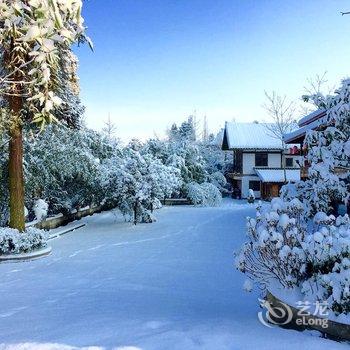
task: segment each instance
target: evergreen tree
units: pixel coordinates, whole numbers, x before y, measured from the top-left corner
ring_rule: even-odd
[[[68,3],[55,0],[50,1],[38,0],[34,1],[16,0],[0,0],[1,12],[0,24],[2,29],[0,33],[0,63],[2,68],[0,82],[1,99],[6,102],[7,114],[6,127],[10,136],[9,149],[9,182],[10,204],[10,226],[21,231],[25,230],[23,155],[23,126],[28,127],[35,123],[43,129],[46,124],[57,120],[54,111],[63,103],[59,96],[61,80],[59,76],[60,60],[60,49],[68,49],[72,43],[83,39],[85,29],[81,15],[82,0],[73,0]]]

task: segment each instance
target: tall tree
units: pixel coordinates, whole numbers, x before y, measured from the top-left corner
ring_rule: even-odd
[[[74,42],[88,40],[84,35],[85,29],[81,15],[82,1],[78,0],[65,1],[51,0],[0,0],[0,63],[1,67],[0,78],[0,98],[6,102],[7,114],[7,130],[10,137],[9,146],[9,180],[10,202],[10,226],[22,232],[25,230],[24,201],[23,156],[23,138],[22,133],[23,127],[30,127],[35,124],[43,130],[46,124],[58,120],[54,113],[62,104],[62,100],[58,95],[62,81],[59,77],[60,61],[60,49],[67,50]]]

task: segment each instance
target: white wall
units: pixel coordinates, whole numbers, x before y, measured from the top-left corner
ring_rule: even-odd
[[[282,167],[281,160],[281,154],[275,153],[269,153],[268,156],[268,167],[273,168],[280,168]]]
[[[254,169],[255,165],[255,153],[243,153],[243,174],[248,175],[256,173]],[[281,160],[281,154],[277,153],[268,153],[268,167],[275,168],[280,168],[282,167]]]

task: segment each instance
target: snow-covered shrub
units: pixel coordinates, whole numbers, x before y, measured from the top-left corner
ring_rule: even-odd
[[[210,183],[204,182],[206,183],[201,184],[202,189],[203,188],[205,196],[205,205],[208,206],[214,207],[216,206],[220,206],[220,205],[222,201],[222,196],[218,188],[212,184]]]
[[[43,199],[39,199],[37,200],[36,200],[34,205],[33,208],[33,212],[34,210],[36,220],[40,221],[44,220],[47,216],[48,212],[48,205]]]
[[[350,313],[350,220],[348,215],[336,217],[319,211],[310,221],[304,214],[304,206],[297,198],[288,203],[276,197],[267,208],[258,207],[256,218],[248,218],[248,240],[236,256],[236,267],[253,281],[265,289],[276,280],[283,288],[300,288],[301,292],[311,301],[327,301],[330,309],[337,314]]]
[[[188,186],[188,198],[192,204],[196,205],[207,206],[212,206],[212,207],[220,205],[222,200],[222,196],[220,192],[217,187],[210,183],[204,183],[200,184],[196,183],[190,183]]]
[[[45,231],[41,230],[31,227],[27,229],[24,233],[20,233],[18,230],[4,227],[0,229],[0,255],[13,254],[26,253],[38,249],[45,247],[47,243],[47,235]]]
[[[274,279],[278,281],[282,286],[288,288],[299,283],[306,269],[305,255],[301,243],[306,234],[306,227],[303,219],[303,212],[301,203],[296,199],[289,203],[285,203],[279,199],[274,198],[269,207],[265,209],[260,205],[258,205],[256,218],[248,218],[247,227],[248,242],[246,242],[236,257],[236,267],[242,272],[246,274],[257,283],[265,287]]]
[[[209,175],[209,182],[215,186],[219,189],[221,193],[226,194],[228,193],[227,188],[226,190],[227,182],[227,181],[225,177],[222,172],[218,171],[216,171],[216,172]]]
[[[254,203],[255,201],[255,195],[253,190],[251,189],[249,189],[247,199],[248,203]]]
[[[160,200],[161,199],[155,198],[153,201],[152,206],[154,210],[159,209],[161,209],[163,206]]]
[[[191,202],[192,204],[197,205],[203,205],[205,201],[204,191],[203,190],[200,184],[196,183],[190,183],[187,188],[188,192],[188,198]]]
[[[308,236],[303,245],[304,250],[307,255],[307,274],[308,278],[301,283],[302,293],[307,296],[312,300],[326,300],[332,311],[338,314],[344,313],[345,314],[350,313],[350,220],[348,215],[340,216],[336,218],[332,215],[328,216],[324,213],[319,213],[315,217],[314,221],[317,229],[313,234]]]

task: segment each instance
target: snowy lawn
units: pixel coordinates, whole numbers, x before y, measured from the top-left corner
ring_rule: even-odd
[[[0,349],[69,349],[77,347],[96,346],[109,349],[159,349],[163,350],[220,349],[348,349],[349,345],[334,342],[319,338],[317,334],[302,333],[274,328],[267,328],[259,323],[257,316],[259,309],[256,292],[248,294],[242,290],[243,276],[233,268],[233,251],[240,247],[245,237],[245,219],[247,215],[254,215],[254,207],[241,202],[226,200],[221,208],[166,207],[156,213],[157,223],[133,226],[110,213],[103,213],[83,220],[88,226],[50,242],[53,248],[52,256],[31,262],[0,265],[1,282],[0,289],[1,302],[0,317]]]

